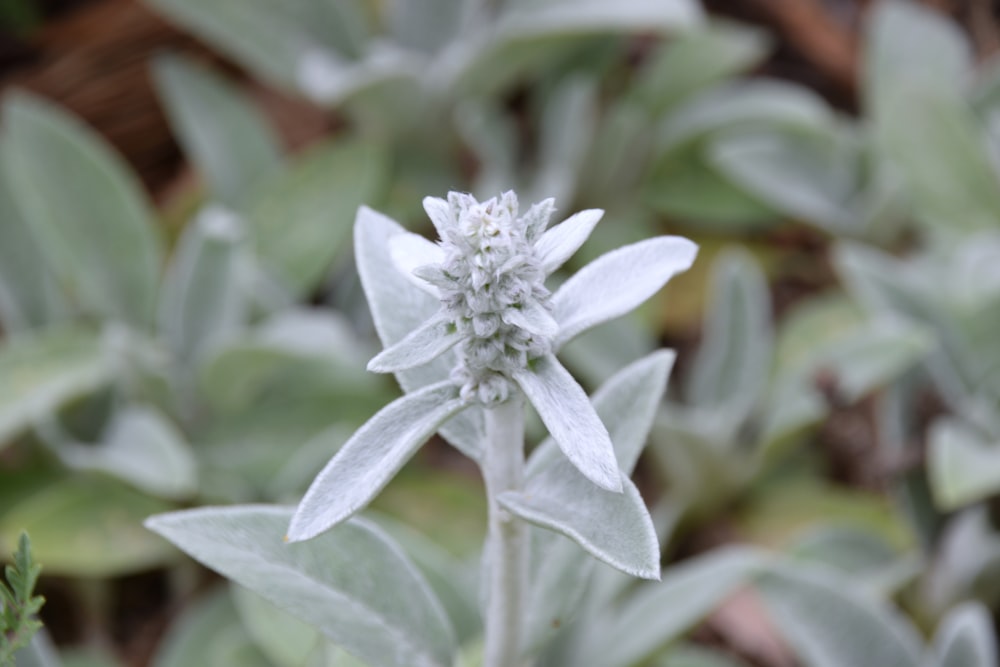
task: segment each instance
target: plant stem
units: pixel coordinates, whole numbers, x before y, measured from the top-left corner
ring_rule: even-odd
[[[485,622],[485,644],[484,667],[516,667],[520,648],[524,601],[527,583],[527,536],[525,524],[500,507],[497,498],[504,491],[521,489],[524,477],[524,421],[522,400],[519,396],[486,411],[486,449],[482,465],[487,494],[489,515],[489,529],[487,540],[489,596]]]

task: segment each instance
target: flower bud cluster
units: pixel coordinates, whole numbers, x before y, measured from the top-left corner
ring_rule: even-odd
[[[445,256],[444,264],[421,276],[438,286],[445,311],[463,339],[458,348],[461,361],[451,377],[462,386],[462,398],[489,404],[505,401],[511,393],[511,373],[526,368],[530,361],[548,353],[552,346],[552,336],[533,324],[532,314],[542,310],[548,319],[550,293],[544,285],[545,274],[533,246],[528,216],[518,218],[518,203],[515,193],[508,192],[481,203],[469,195],[452,193],[448,197],[453,224],[445,229],[441,243]],[[547,218],[539,224],[534,208],[530,226],[544,228]]]

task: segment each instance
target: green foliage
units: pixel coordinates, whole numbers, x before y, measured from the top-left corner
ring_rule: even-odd
[[[13,555],[13,563],[5,566],[5,581],[0,580],[0,665],[7,667],[15,667],[15,653],[28,645],[32,636],[43,627],[37,616],[45,602],[43,597],[33,594],[42,567],[33,560],[30,541],[26,533],[22,533],[18,541],[17,551]]]

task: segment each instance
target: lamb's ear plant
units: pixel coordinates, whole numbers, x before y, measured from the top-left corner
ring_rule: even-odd
[[[490,518],[481,574],[485,666],[520,665],[524,654],[539,650],[537,632],[525,619],[549,626],[545,614],[529,608],[529,601],[553,602],[532,594],[556,574],[537,567],[550,554],[537,550],[541,536],[560,532],[592,556],[631,576],[655,580],[660,578],[659,539],[642,498],[628,476],[642,447],[674,357],[669,351],[656,352],[621,371],[591,400],[556,357],[559,347],[583,331],[631,311],[692,263],[698,249],[685,238],[662,236],[625,246],[597,258],[550,293],[545,282],[584,242],[604,212],[584,210],[547,229],[555,208],[551,198],[521,211],[514,192],[482,202],[459,192],[423,201],[441,240],[436,244],[407,231],[388,218],[363,206],[355,223],[356,260],[384,350],[369,362],[369,370],[395,373],[406,394],[379,411],[346,442],[316,478],[296,509],[256,506],[199,509],[156,516],[147,524],[196,558],[318,628],[332,641],[372,665],[449,665],[454,659],[456,640],[442,603],[402,549],[375,522],[354,516],[369,504],[424,442],[437,432],[480,465],[485,483]],[[551,436],[525,460],[524,418],[527,403],[534,407]],[[569,586],[559,598],[581,594]]]

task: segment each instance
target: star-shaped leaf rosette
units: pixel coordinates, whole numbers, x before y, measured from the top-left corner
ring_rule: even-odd
[[[698,248],[688,239],[664,235],[625,246],[599,257],[566,280],[553,294],[545,280],[579,249],[603,215],[602,210],[584,210],[549,228],[555,205],[551,199],[535,204],[521,215],[515,193],[508,192],[482,203],[467,194],[449,193],[447,200],[429,197],[423,203],[440,239],[437,244],[407,231],[392,220],[366,207],[359,211],[355,225],[355,251],[359,270],[377,330],[386,348],[367,365],[370,371],[395,373],[406,394],[381,410],[356,432],[315,479],[293,516],[288,535],[291,541],[308,540],[351,516],[372,500],[422,444],[436,432],[482,465],[490,441],[489,424],[503,407],[529,400],[579,479],[585,491],[642,502],[623,469],[624,465],[594,404],[556,356],[561,346],[583,331],[633,310],[694,261]],[[658,578],[658,565],[620,563],[594,539],[569,527],[571,521],[551,522],[597,556],[633,574]],[[519,502],[527,494],[514,494],[500,503],[519,516],[546,526],[546,512]],[[661,386],[650,390],[658,399],[674,356],[663,351],[648,358]],[[659,554],[650,521],[642,520],[646,552]],[[512,447],[524,448],[520,433]]]

